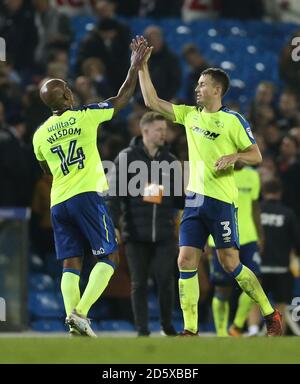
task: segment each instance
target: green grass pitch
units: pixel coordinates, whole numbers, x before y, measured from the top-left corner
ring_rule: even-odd
[[[96,339],[78,338],[74,339],[41,337],[29,338],[6,338],[0,338],[0,363],[93,363],[97,364],[130,363],[143,363],[147,364],[154,363],[192,363],[196,364],[203,363],[300,363],[300,338],[296,337],[268,338],[263,337],[255,338],[225,338],[205,337],[193,338],[189,337],[183,338],[171,338],[153,337],[149,338],[103,337]]]

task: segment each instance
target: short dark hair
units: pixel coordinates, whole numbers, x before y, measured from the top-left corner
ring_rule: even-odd
[[[281,193],[282,191],[282,184],[280,180],[276,178],[274,178],[270,180],[265,182],[262,189],[264,194],[268,194],[270,193],[272,194],[277,193]]]
[[[222,97],[225,95],[228,90],[230,86],[230,80],[228,75],[225,71],[220,68],[208,68],[202,72],[201,75],[210,75],[214,81],[222,86]]]
[[[140,121],[140,125],[141,127],[149,123],[151,123],[158,120],[159,121],[166,121],[166,118],[162,115],[156,112],[146,112],[142,117]]]

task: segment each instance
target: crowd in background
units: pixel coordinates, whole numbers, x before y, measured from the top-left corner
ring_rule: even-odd
[[[54,250],[49,212],[49,193],[52,179],[41,174],[33,155],[31,140],[34,132],[41,123],[50,116],[50,111],[39,99],[39,85],[48,78],[61,78],[67,81],[74,92],[76,105],[98,102],[115,95],[125,78],[130,63],[129,46],[132,36],[129,23],[126,23],[126,17],[182,17],[185,21],[211,17],[250,19],[281,18],[283,14],[288,15],[287,2],[215,0],[208,1],[194,0],[131,0],[127,1],[97,0],[86,1],[40,0],[0,0],[0,36],[5,38],[7,50],[7,60],[0,63],[0,206],[32,206],[32,250],[40,254]],[[278,85],[264,80],[260,83],[246,113],[263,156],[263,161],[258,169],[263,183],[276,176],[283,180],[283,202],[293,209],[300,221],[300,162],[299,158],[300,136],[299,92],[300,78],[299,64],[292,61],[290,43],[278,53],[280,74],[285,86],[278,90]],[[211,65],[200,52],[199,47],[191,42],[182,48],[182,57],[189,68],[188,76],[184,79],[179,58],[167,47],[161,27],[153,25],[146,28],[144,35],[154,48],[150,64],[151,76],[160,98],[178,103],[195,104],[194,87],[202,71]],[[147,111],[138,88],[130,107],[122,114],[102,126],[98,141],[102,160],[114,160],[120,151],[127,146],[132,138],[140,135],[140,118]],[[79,46],[76,65],[70,68],[69,52],[74,36],[70,17],[84,14],[97,16],[97,22],[94,28],[84,37]],[[184,129],[180,126],[168,124],[166,140],[172,152],[182,161],[187,160],[187,149]],[[236,100],[230,100],[227,105],[238,112],[240,107]],[[185,98],[177,99],[177,93],[183,86]]]

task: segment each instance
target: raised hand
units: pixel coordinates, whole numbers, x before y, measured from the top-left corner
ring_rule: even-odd
[[[142,36],[136,36],[136,38],[132,40],[130,47],[132,51],[131,60],[131,66],[141,68],[149,59],[150,58],[153,47],[148,47],[148,43],[146,39]]]

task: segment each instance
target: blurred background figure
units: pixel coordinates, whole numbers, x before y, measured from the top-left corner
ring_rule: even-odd
[[[204,19],[216,18],[218,16],[220,9],[220,2],[217,0],[184,0],[182,10],[182,19],[186,22],[190,22],[195,20]]]
[[[0,36],[5,39],[6,45],[6,54],[16,70],[17,69],[23,80],[26,83],[30,82],[33,75],[35,67],[34,62],[35,52],[38,42],[38,32],[34,22],[34,13],[30,2],[22,0],[4,0],[1,5],[0,16]]]
[[[281,203],[282,189],[282,185],[278,179],[274,179],[267,182],[263,185],[263,201],[261,207],[261,220],[265,235],[265,245],[262,254],[262,264],[261,268],[262,276],[262,284],[265,291],[272,299],[274,304],[280,311],[283,315],[283,327],[286,332],[286,306],[292,301],[293,279],[289,269],[291,253],[293,249],[299,258],[300,252],[300,229],[299,222],[292,209],[289,208]]]
[[[78,54],[78,69],[79,71],[84,60],[91,57],[95,57],[102,60],[107,70],[107,75],[112,88],[113,92],[117,92],[122,83],[127,71],[129,60],[128,50],[130,42],[130,30],[128,26],[115,17],[115,3],[111,0],[100,0],[96,2],[95,10],[98,18],[97,23],[94,28],[84,39],[81,43]]]
[[[181,84],[181,71],[178,58],[174,53],[170,51],[165,41],[164,40],[163,33],[160,27],[152,25],[146,28],[144,35],[148,42],[149,46],[153,46],[153,50],[149,64],[149,69],[153,83],[159,96],[160,97],[166,100],[170,100],[177,95],[176,94]]]
[[[300,164],[298,154],[299,149],[298,147],[298,143],[295,137],[290,135],[286,135],[283,139],[280,147],[280,151],[278,159],[279,174],[283,184],[282,200],[287,206],[291,208],[300,220],[300,203],[299,199],[300,181],[299,174],[300,176]]]
[[[52,51],[58,49],[63,49],[68,50],[72,39],[72,33],[69,18],[50,4],[50,0],[33,0],[33,4],[35,8],[35,24],[38,34],[38,44],[35,51],[35,62],[41,66],[45,66]]]
[[[154,112],[147,112],[141,119],[140,123],[141,135],[132,139],[130,146],[120,153],[115,161],[116,170],[110,178],[110,184],[116,187],[117,196],[109,198],[109,205],[115,225],[119,231],[125,244],[125,252],[129,267],[131,279],[131,297],[136,329],[139,336],[146,336],[150,335],[148,308],[148,280],[150,276],[154,277],[157,288],[160,312],[160,322],[163,333],[170,336],[175,336],[176,332],[172,324],[172,315],[175,292],[174,273],[176,261],[175,224],[174,210],[183,200],[174,196],[174,182],[180,183],[179,187],[181,190],[181,174],[178,175],[179,169],[175,167],[174,173],[162,174],[161,168],[157,179],[153,179],[151,168],[155,162],[166,162],[170,164],[176,160],[175,156],[171,154],[165,144],[167,129],[167,123],[164,117]],[[135,175],[128,171],[136,160],[143,161],[147,168],[148,178],[145,185],[139,185],[145,191],[136,196],[131,195],[130,187],[126,194],[120,195],[119,187],[128,187],[120,184],[126,171],[129,187]],[[158,188],[164,184],[163,180],[169,180],[169,193],[166,189],[160,194],[146,196],[147,186],[154,185]]]
[[[201,54],[198,48],[195,44],[190,43],[185,45],[182,50],[182,54],[188,66],[189,70],[188,74],[184,82],[185,88],[185,96],[187,104],[191,104],[192,105],[196,103],[195,96],[195,88],[198,82],[200,76],[202,72],[210,66],[206,60]]]

